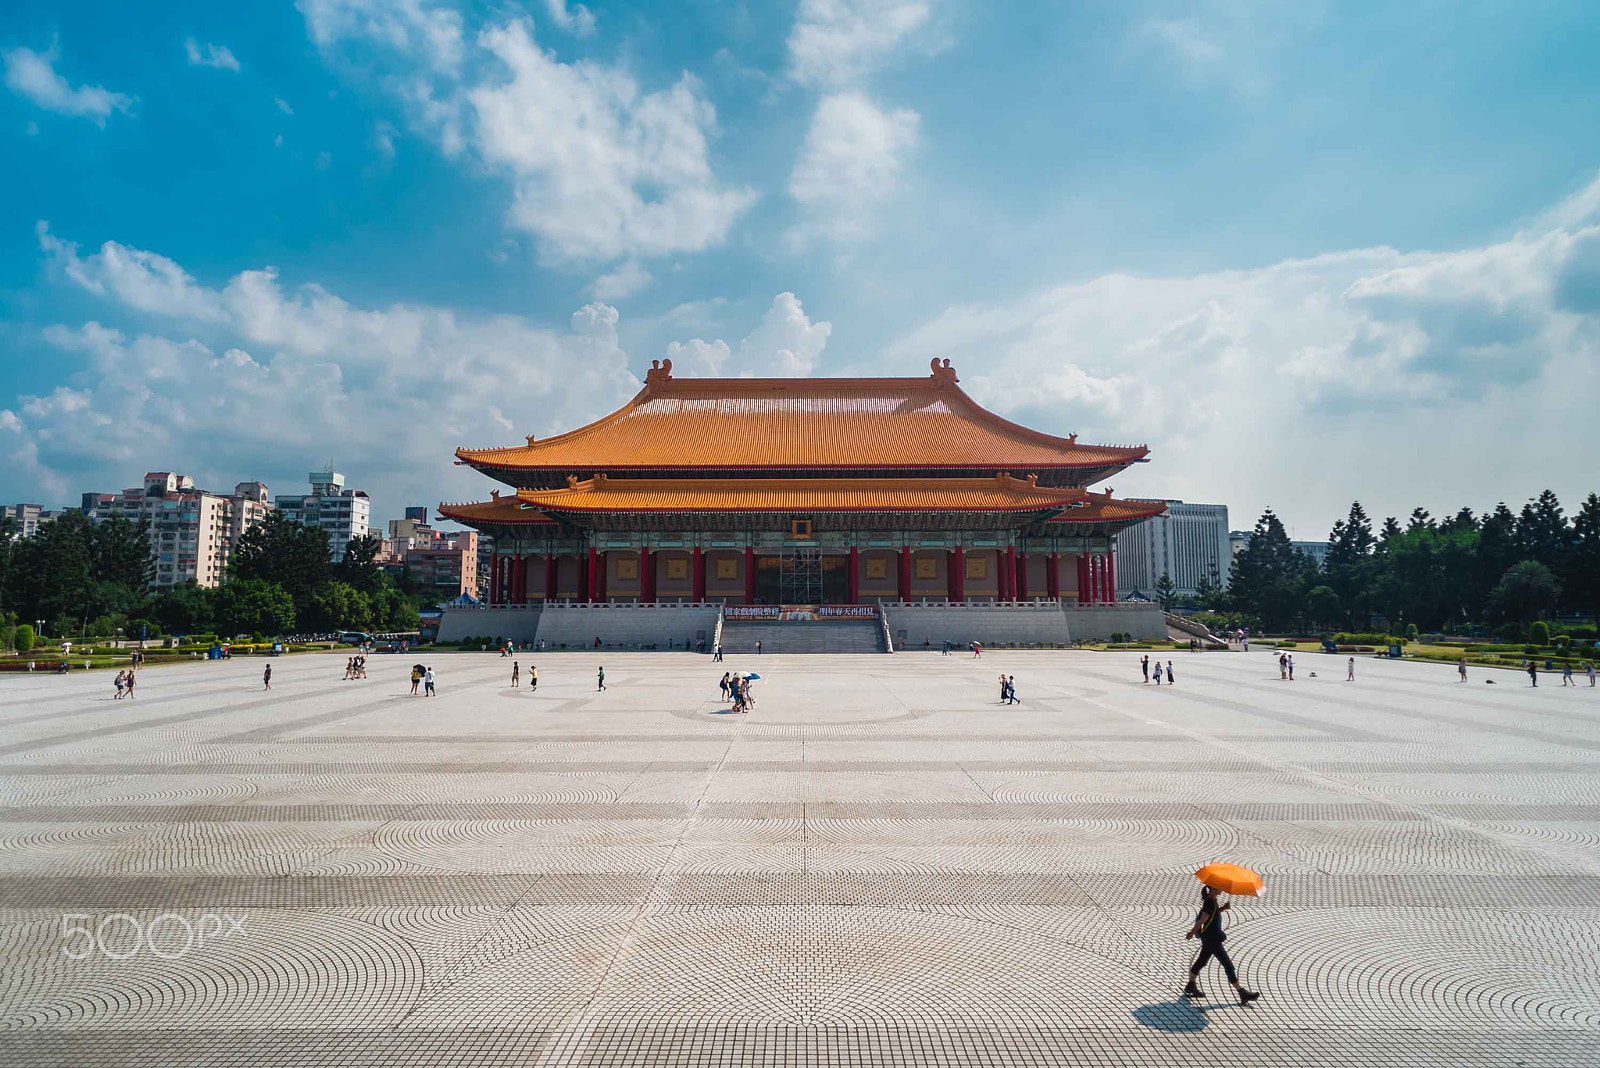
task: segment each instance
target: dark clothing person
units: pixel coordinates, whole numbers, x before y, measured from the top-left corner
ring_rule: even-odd
[[[1537,666],[1535,662],[1530,660],[1528,663],[1527,670],[1532,686],[1537,687]]]
[[[1219,903],[1214,891],[1208,886],[1202,888],[1202,903],[1192,927],[1185,937],[1200,939],[1201,952],[1190,970],[1188,983],[1183,992],[1186,997],[1204,997],[1197,983],[1200,972],[1213,958],[1222,964],[1227,980],[1237,990],[1242,1004],[1248,1004],[1260,997],[1259,993],[1247,989],[1240,984],[1235,966],[1223,946],[1226,936],[1222,924],[1221,913],[1231,908],[1231,904]]]

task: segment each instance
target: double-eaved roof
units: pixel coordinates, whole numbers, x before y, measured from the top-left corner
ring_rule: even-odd
[[[961,389],[948,362],[934,361],[933,374],[921,378],[673,379],[670,360],[648,372],[644,388],[618,411],[571,432],[513,447],[457,450],[458,460],[513,486],[557,485],[568,475],[588,476],[594,473],[676,475],[696,472],[782,473],[787,477],[844,472],[1038,473],[1046,483],[1083,485],[1144,459],[1147,447],[1091,445],[1025,428],[986,410]]]

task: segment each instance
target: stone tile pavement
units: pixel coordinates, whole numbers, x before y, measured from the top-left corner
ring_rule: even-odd
[[[134,701],[113,702],[107,675],[0,678],[0,1064],[33,1064],[1068,1065],[1573,1065],[1600,1064],[1600,690],[1527,684],[1509,671],[1456,684],[1453,668],[1362,660],[1358,682],[1343,682],[1342,660],[1303,655],[1297,682],[1281,682],[1269,654],[1173,654],[1177,687],[1144,685],[1133,655],[990,651],[980,660],[935,654],[760,658],[717,665],[688,653],[541,656],[539,692],[508,688],[509,663],[492,654],[438,655],[439,697],[409,697],[408,658],[374,657],[369,681],[341,682],[342,657],[279,659],[267,694],[253,660],[148,669]],[[1270,892],[1233,910],[1228,947],[1264,1000],[1242,1009],[1214,968],[1199,1003],[1177,998],[1194,946],[1182,939],[1197,901],[1193,869],[1215,859],[1262,871]],[[723,668],[761,671],[754,712],[727,715],[715,686]],[[1021,705],[998,704],[999,672],[1016,674]]]

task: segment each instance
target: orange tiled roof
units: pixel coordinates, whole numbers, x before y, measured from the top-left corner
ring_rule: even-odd
[[[1020,479],[1005,475],[981,478],[863,478],[639,479],[608,477],[602,473],[587,481],[570,480],[567,489],[520,489],[518,498],[539,510],[556,513],[689,512],[778,512],[782,513],[962,511],[967,512],[1026,512],[1067,508],[1088,497],[1082,489],[1040,487],[1031,479]]]
[[[1082,502],[1047,520],[1050,523],[1106,523],[1148,519],[1166,512],[1165,502],[1153,501],[1128,501],[1112,499],[1108,490],[1104,493],[1092,493],[1085,497]]]
[[[476,503],[440,504],[437,510],[441,518],[469,524],[484,523],[511,523],[520,524],[553,522],[547,517],[515,496],[501,496],[497,494],[491,501]]]
[[[670,360],[648,372],[645,387],[620,410],[577,430],[517,447],[456,450],[461,462],[487,469],[574,472],[697,468],[980,468],[1022,471],[1062,468],[1120,468],[1147,455],[1145,446],[1078,445],[1075,435],[1060,438],[1023,427],[986,410],[959,388],[953,369],[935,359],[933,373],[925,378],[674,379]]]

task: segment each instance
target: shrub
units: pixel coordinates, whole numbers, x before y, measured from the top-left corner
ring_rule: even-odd
[[[1405,637],[1410,641],[1417,641],[1419,638],[1419,631],[1416,623],[1407,624]]]
[[[31,651],[35,644],[35,631],[31,624],[22,624],[17,627],[13,640],[16,650],[20,653],[25,653]]]
[[[0,650],[11,648],[15,639],[17,629],[14,625],[7,623],[0,623]]]
[[[1540,651],[1540,646],[1530,643],[1522,647],[1522,652],[1527,655],[1534,656],[1538,655]]]
[[[1528,641],[1530,645],[1544,646],[1550,644],[1550,637],[1548,624],[1542,620],[1537,620],[1530,625],[1528,635]]]

